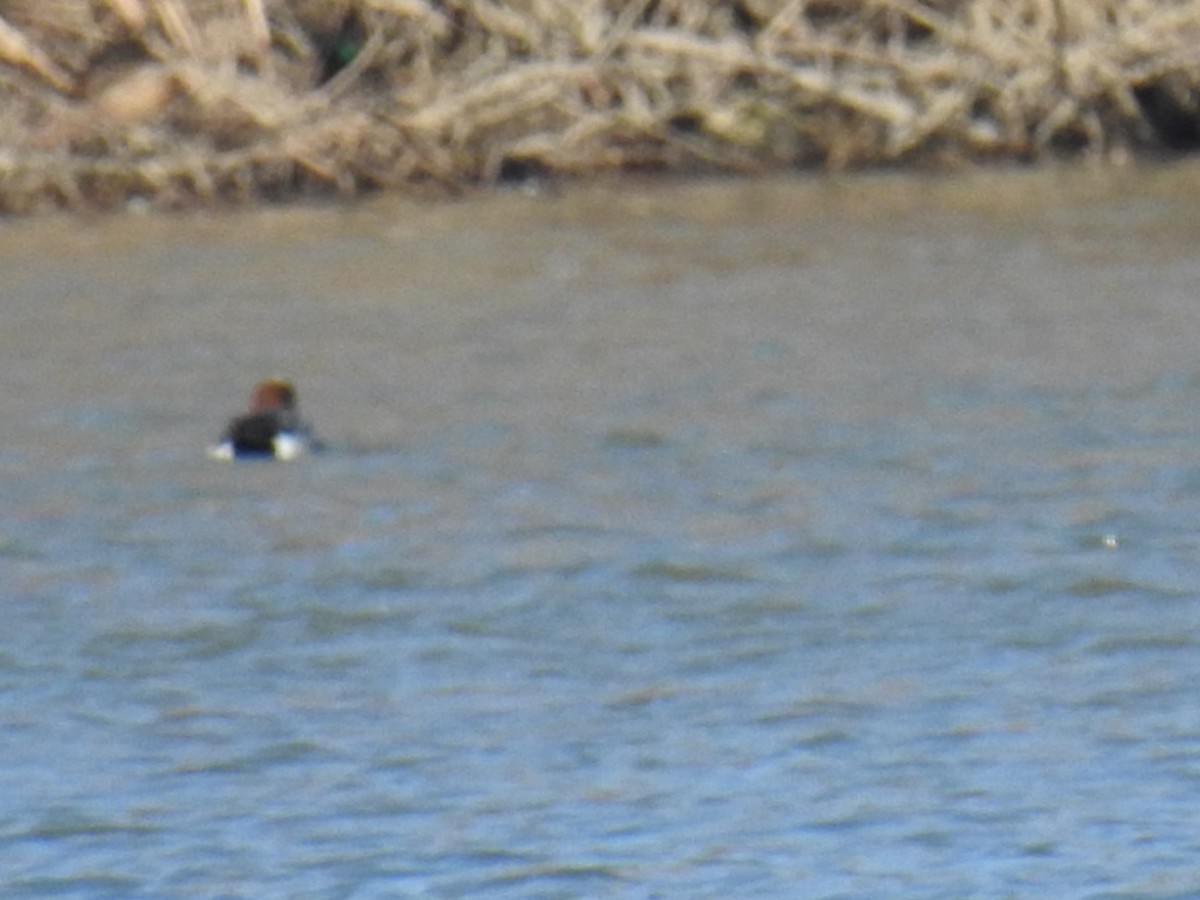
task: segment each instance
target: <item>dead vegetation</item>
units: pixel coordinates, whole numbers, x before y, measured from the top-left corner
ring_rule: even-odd
[[[791,166],[831,168],[912,161],[933,164],[1071,154],[1104,157],[1159,145],[1185,150],[1200,144],[1200,0],[478,0],[0,0],[0,210],[23,213],[48,208],[110,208],[136,199],[169,206],[387,188],[448,189],[505,179],[618,170],[761,172]]]

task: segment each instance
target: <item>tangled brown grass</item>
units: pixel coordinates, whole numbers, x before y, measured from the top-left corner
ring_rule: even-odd
[[[1200,145],[1200,0],[394,0],[0,0],[0,210],[114,207],[136,198],[168,206],[398,187],[450,189],[507,178],[631,169],[764,171],[791,166],[842,167],[892,162],[1035,158],[1048,153],[1107,154],[1157,144]]]

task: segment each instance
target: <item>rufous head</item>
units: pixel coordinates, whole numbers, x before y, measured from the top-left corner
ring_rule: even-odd
[[[274,411],[286,411],[294,409],[296,402],[296,393],[293,385],[285,380],[271,379],[259,383],[253,391],[250,412],[255,413]]]

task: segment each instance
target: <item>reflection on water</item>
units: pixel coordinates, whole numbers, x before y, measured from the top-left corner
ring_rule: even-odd
[[[1186,168],[1130,174],[979,175],[941,183],[897,178],[581,190],[559,198],[499,197],[435,207],[381,203],[355,209],[5,225],[0,414],[0,546],[8,622],[0,639],[0,880],[6,896],[1077,896],[1091,892],[1188,896],[1197,890],[1193,809],[1200,630],[1194,575],[1199,514],[1196,217]],[[291,376],[330,452],[292,465],[208,463],[202,452],[257,378]]]

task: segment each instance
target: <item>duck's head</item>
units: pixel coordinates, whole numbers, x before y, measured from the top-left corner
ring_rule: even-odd
[[[259,383],[254,389],[251,402],[250,411],[253,414],[276,411],[289,411],[294,409],[296,405],[296,394],[294,386],[288,381],[279,379],[271,379]]]

